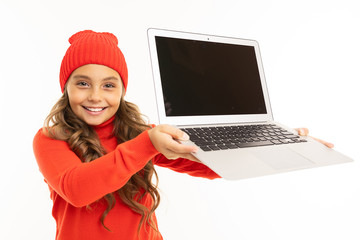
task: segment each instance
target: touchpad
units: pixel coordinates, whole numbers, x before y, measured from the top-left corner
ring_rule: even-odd
[[[268,165],[274,169],[279,170],[288,170],[308,167],[314,164],[314,163],[292,150],[288,148],[281,148],[263,147],[262,149],[256,148],[258,149],[249,149],[255,156]]]

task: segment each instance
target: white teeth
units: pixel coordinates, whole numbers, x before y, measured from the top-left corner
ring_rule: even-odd
[[[93,112],[98,112],[103,110],[104,109],[106,108],[93,108],[83,107],[86,109]]]

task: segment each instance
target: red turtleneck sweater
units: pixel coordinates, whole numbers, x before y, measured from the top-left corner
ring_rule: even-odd
[[[130,178],[134,174],[143,168],[150,159],[156,165],[169,168],[173,170],[195,176],[212,179],[220,177],[203,164],[184,159],[168,160],[154,148],[146,131],[134,139],[118,145],[116,139],[112,134],[114,117],[104,123],[94,128],[100,139],[101,143],[109,153],[89,163],[83,163],[69,147],[67,142],[52,139],[43,134],[42,129],[39,130],[34,139],[34,152],[39,168],[49,187],[53,204],[52,214],[56,221],[56,240],[68,240],[72,239],[83,240],[101,239],[106,240],[114,239],[119,240],[127,240],[138,239],[137,231],[141,216],[133,211],[116,196],[116,204],[106,217],[104,223],[112,232],[107,231],[101,224],[100,218],[107,205],[104,200],[97,201],[105,195],[121,188]],[[155,236],[154,240],[163,238],[156,234],[149,226],[141,228],[140,239],[145,240]],[[150,207],[152,199],[148,196],[141,201],[145,206]],[[90,204],[91,210],[85,207]]]

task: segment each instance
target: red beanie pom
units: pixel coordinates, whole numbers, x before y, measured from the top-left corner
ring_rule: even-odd
[[[85,35],[95,33],[91,30],[83,30],[85,31],[81,31],[74,34],[69,38],[69,43],[71,44],[75,43],[73,42],[84,37]]]

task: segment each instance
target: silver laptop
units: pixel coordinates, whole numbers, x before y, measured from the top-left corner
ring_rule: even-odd
[[[223,178],[233,180],[266,175],[295,170],[348,162],[353,161],[348,157],[310,138],[298,136],[296,131],[274,121],[258,44],[257,41],[157,29],[148,29],[148,38],[159,118],[160,124],[168,124],[177,126],[190,135],[190,141],[182,141],[183,144],[199,146],[199,151],[194,154],[197,158]]]

